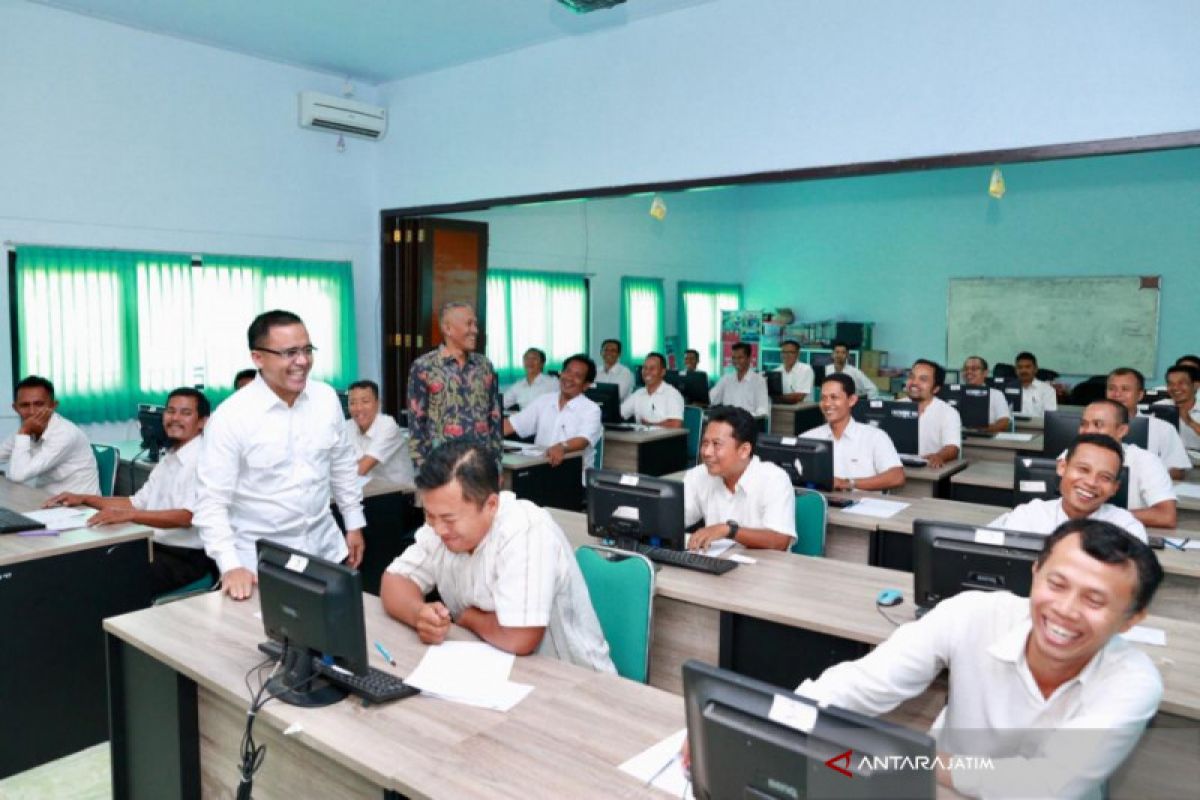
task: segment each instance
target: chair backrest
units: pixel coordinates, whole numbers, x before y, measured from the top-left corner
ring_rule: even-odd
[[[98,466],[100,488],[102,496],[109,497],[114,496],[119,458],[119,451],[115,446],[99,444],[92,444],[91,447]]]
[[[827,514],[827,500],[821,492],[800,488],[796,488],[795,519],[797,538],[790,549],[792,553],[811,556],[824,556]]]
[[[652,563],[643,555],[596,545],[582,545],[576,549],[576,558],[586,583],[592,603],[609,646],[612,660],[620,676],[644,683],[648,681],[655,573]]]
[[[697,406],[687,405],[684,409],[684,425],[687,430],[687,462],[689,467],[695,465],[698,460],[704,420],[704,410]]]

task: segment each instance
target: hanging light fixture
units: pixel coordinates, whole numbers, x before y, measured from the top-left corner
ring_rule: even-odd
[[[988,192],[990,196],[996,199],[1002,199],[1006,192],[1006,184],[1000,168],[997,165],[992,171],[989,183]]]

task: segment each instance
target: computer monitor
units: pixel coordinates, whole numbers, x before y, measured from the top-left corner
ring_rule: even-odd
[[[348,392],[338,391],[337,394],[343,415],[344,419],[350,419],[349,402],[349,396]]]
[[[358,675],[368,674],[361,577],[358,571],[264,539],[257,541],[258,563],[258,586],[263,624],[268,637],[284,644],[285,652],[279,674],[268,682],[268,691],[290,704],[309,707],[330,705],[344,698],[348,692],[323,680],[313,669],[313,656],[322,656],[328,662]]]
[[[894,446],[898,453],[909,455],[919,455],[918,435],[919,411],[916,403],[905,401],[867,400],[860,399],[852,408],[852,414],[857,421],[873,425],[882,429],[892,440]]]
[[[1139,404],[1153,404],[1165,400],[1170,400],[1170,393],[1165,389],[1154,389],[1145,391],[1142,399]]]
[[[163,419],[164,407],[150,404],[138,404],[138,418],[141,440],[140,445],[142,449],[146,451],[148,460],[152,462],[158,462],[161,452],[171,447],[171,442],[164,429]]]
[[[591,536],[614,541],[620,546],[628,541],[675,550],[683,550],[685,542],[684,517],[684,491],[682,482],[661,478],[603,469],[589,469],[586,474],[588,531]]]
[[[797,798],[934,798],[936,789],[935,742],[929,735],[889,722],[817,702],[771,684],[691,659],[683,665],[684,700],[691,757],[692,791],[698,800]],[[881,765],[903,763],[905,768],[888,768]]]
[[[769,370],[764,373],[766,381],[768,396],[771,398],[776,398],[784,394],[783,389],[783,373],[773,370]]]
[[[1042,550],[1046,535],[1036,533],[1007,531],[955,523],[918,520],[913,525],[913,553],[915,601],[919,614],[929,610],[942,600],[967,590],[1008,591],[1021,596],[1029,596],[1032,584],[1032,566]]]
[[[794,486],[824,491],[832,491],[834,475],[833,458],[833,442],[827,440],[765,434],[759,436],[755,452],[761,460],[776,464],[787,473]]]
[[[700,405],[709,405],[709,389],[707,372],[695,371],[684,373],[676,371],[666,373],[665,380],[677,389],[683,396],[686,403]]]
[[[1022,413],[1022,389],[1019,379],[992,376],[987,382],[989,386],[1001,392],[1009,406],[1011,412],[1015,414]]]
[[[1043,443],[1043,455],[1050,458],[1056,458],[1063,453],[1079,434],[1082,412],[1077,410],[1060,410],[1046,411],[1044,418]],[[1149,422],[1147,416],[1131,417],[1128,432],[1122,441],[1128,444],[1134,444],[1144,449],[1147,445]]]
[[[1047,457],[1033,457],[1017,455],[1014,458],[1013,501],[1016,506],[1034,499],[1053,499],[1060,496],[1059,479],[1056,459]],[[1122,508],[1128,508],[1128,467],[1122,466],[1118,476],[1119,484],[1118,492],[1107,502]]]
[[[982,429],[989,425],[990,387],[956,384],[944,384],[936,395],[941,399],[958,410],[963,428]]]
[[[1138,404],[1139,415],[1154,416],[1168,423],[1173,428],[1179,430],[1180,416],[1178,407],[1173,404]]]
[[[794,420],[794,430],[797,435],[801,435],[810,430],[825,424],[824,416],[818,404],[802,407],[795,411]]]
[[[611,383],[595,383],[585,391],[585,395],[601,408],[601,420],[603,424],[611,424],[621,422],[619,391],[619,385]]]

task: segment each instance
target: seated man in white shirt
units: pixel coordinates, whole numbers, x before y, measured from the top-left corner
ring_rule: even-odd
[[[925,359],[917,359],[909,372],[906,388],[907,397],[917,404],[919,416],[918,427],[918,443],[919,455],[927,461],[930,467],[937,468],[958,458],[961,450],[961,419],[957,410],[936,396],[944,383],[946,370],[938,364]]]
[[[949,700],[932,726],[942,764],[937,767],[937,782],[969,797],[1101,798],[1104,782],[1134,748],[1162,697],[1162,679],[1151,658],[1118,635],[1142,621],[1164,574],[1152,550],[1117,527],[1099,520],[1070,520],[1050,534],[1033,569],[1033,587],[1028,599],[1005,592],[967,591],[943,601],[920,620],[903,625],[864,658],[830,667],[816,681],[806,680],[795,691],[805,697],[872,716],[887,713],[903,701],[921,694],[943,670],[949,669]],[[988,765],[972,769],[971,761],[958,756],[988,757]]]
[[[616,384],[618,387],[619,399],[622,403],[633,391],[635,380],[632,371],[621,363],[619,359],[622,352],[622,343],[616,339],[606,339],[602,344],[602,366],[598,369],[595,382]]]
[[[1059,460],[1056,469],[1060,479],[1058,499],[1034,499],[998,516],[988,526],[1035,533],[1049,533],[1068,520],[1092,518],[1116,524],[1142,541],[1147,541],[1145,526],[1126,510],[1108,503],[1119,489],[1120,470],[1124,463],[1124,450],[1116,439],[1100,434],[1085,434],[1078,437],[1069,447],[1064,458]]]
[[[1128,509],[1145,527],[1176,528],[1177,502],[1171,479],[1160,459],[1137,445],[1122,443],[1125,465],[1128,469]],[[1081,419],[1079,434],[1093,433],[1106,435],[1121,443],[1128,432],[1129,414],[1122,404],[1109,400],[1098,400],[1085,407]]]
[[[798,403],[804,401],[807,396],[812,393],[814,381],[814,372],[811,366],[798,360],[800,347],[799,343],[794,340],[786,340],[781,345],[780,350],[782,363],[776,371],[782,373],[782,393],[776,400],[782,403]]]
[[[544,373],[546,358],[545,352],[538,348],[530,347],[523,356],[524,377],[517,380],[504,392],[503,399],[504,408],[524,409],[537,397],[543,394],[553,394],[558,388],[556,379]]]
[[[748,548],[787,550],[796,539],[795,520],[795,493],[787,474],[775,464],[761,461],[754,453],[758,430],[754,419],[743,409],[725,406],[710,408],[700,446],[701,464],[688,470],[684,477],[685,527],[703,520],[705,526],[691,534],[688,544],[690,550],[702,550],[715,540],[730,538]]]
[[[9,480],[52,493],[69,492],[84,494],[100,493],[98,467],[88,439],[79,428],[56,412],[59,402],[55,399],[53,383],[42,377],[31,374],[17,383],[12,407],[22,421],[18,430],[0,443],[0,462],[8,462],[4,472]]]
[[[1015,359],[1014,365],[1022,390],[1021,415],[1029,417],[1043,417],[1046,411],[1057,411],[1057,395],[1053,386],[1037,379],[1038,362],[1035,355],[1026,351],[1018,354]]]
[[[348,386],[348,408],[351,416],[345,423],[346,432],[357,459],[357,472],[359,476],[368,476],[370,480],[395,485],[411,486],[414,478],[414,469],[405,434],[392,416],[381,412],[378,385],[371,380],[361,380]]]
[[[987,431],[991,433],[1003,432],[1009,430],[1010,424],[1010,412],[1008,404],[1001,392],[994,388],[989,388],[989,409]],[[988,370],[988,365],[986,360],[980,356],[970,356],[964,360],[962,371],[963,381],[966,385],[975,386],[987,386]]]
[[[205,576],[218,577],[217,565],[207,557],[197,531],[191,524],[197,491],[196,467],[203,444],[201,434],[211,412],[210,402],[202,392],[190,387],[180,387],[168,395],[163,416],[163,426],[172,446],[154,468],[143,486],[131,497],[105,497],[94,494],[60,493],[48,500],[45,507],[85,505],[100,510],[88,519],[88,526],[131,522],[154,528],[153,559],[150,565],[152,595],[157,595],[186,586]]]
[[[685,401],[677,389],[664,381],[666,370],[666,359],[661,353],[652,352],[647,354],[642,366],[644,386],[636,391],[627,399],[621,403],[620,411],[622,418],[631,418],[639,424],[658,426],[668,428],[678,428],[682,426]]]
[[[546,459],[553,468],[560,465],[567,453],[583,451],[583,470],[594,467],[595,447],[603,435],[600,406],[583,394],[596,377],[596,365],[586,354],[580,353],[571,356],[563,363],[558,384],[558,392],[537,397],[528,407],[504,420],[503,429],[506,436],[514,434],[523,437],[534,436],[534,444],[545,448]]]
[[[902,487],[906,479],[904,469],[890,437],[883,431],[873,426],[862,424],[853,419],[851,410],[858,400],[855,383],[848,375],[835,373],[827,375],[821,384],[820,405],[826,424],[802,433],[802,437],[829,440],[833,441],[834,473],[834,489],[843,491],[870,490],[879,491]]]
[[[571,547],[564,533],[545,510],[506,491],[498,493],[499,475],[495,459],[482,447],[466,441],[449,441],[433,451],[420,468],[416,481],[427,523],[416,532],[414,543],[386,569],[381,586],[381,599],[387,614],[415,629],[423,643],[438,644],[446,639],[451,624],[458,624],[499,649],[518,655],[537,653],[610,674],[615,671],[605,639]],[[425,596],[436,587],[441,602],[426,602]]]
[[[710,392],[710,404],[715,405],[728,405],[742,408],[755,417],[763,417],[770,412],[770,403],[765,380],[762,375],[749,369],[751,361],[751,348],[749,344],[740,342],[733,345],[731,357],[735,371],[722,376]]]
[[[860,370],[849,363],[849,345],[842,341],[834,341],[832,345],[831,354],[832,362],[825,367],[824,374],[846,374],[854,380],[859,398],[875,400],[878,396],[878,387]]]
[[[1168,469],[1172,480],[1182,480],[1192,465],[1178,430],[1170,424],[1154,416],[1148,416],[1148,440],[1146,449],[1158,457]],[[1109,374],[1106,385],[1106,398],[1117,402],[1126,408],[1131,419],[1139,413],[1137,405],[1144,397],[1144,375],[1134,368],[1123,367],[1114,370]]]
[[[1159,402],[1163,404],[1173,403],[1179,412],[1179,431],[1186,449],[1200,452],[1200,405],[1196,400],[1196,393],[1200,385],[1200,369],[1186,364],[1176,364],[1166,372],[1167,388],[1170,398]]]

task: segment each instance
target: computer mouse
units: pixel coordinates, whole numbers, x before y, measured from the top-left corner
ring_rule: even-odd
[[[878,594],[876,600],[877,605],[890,607],[897,605],[903,602],[903,596],[900,590],[890,588],[881,590]]]

